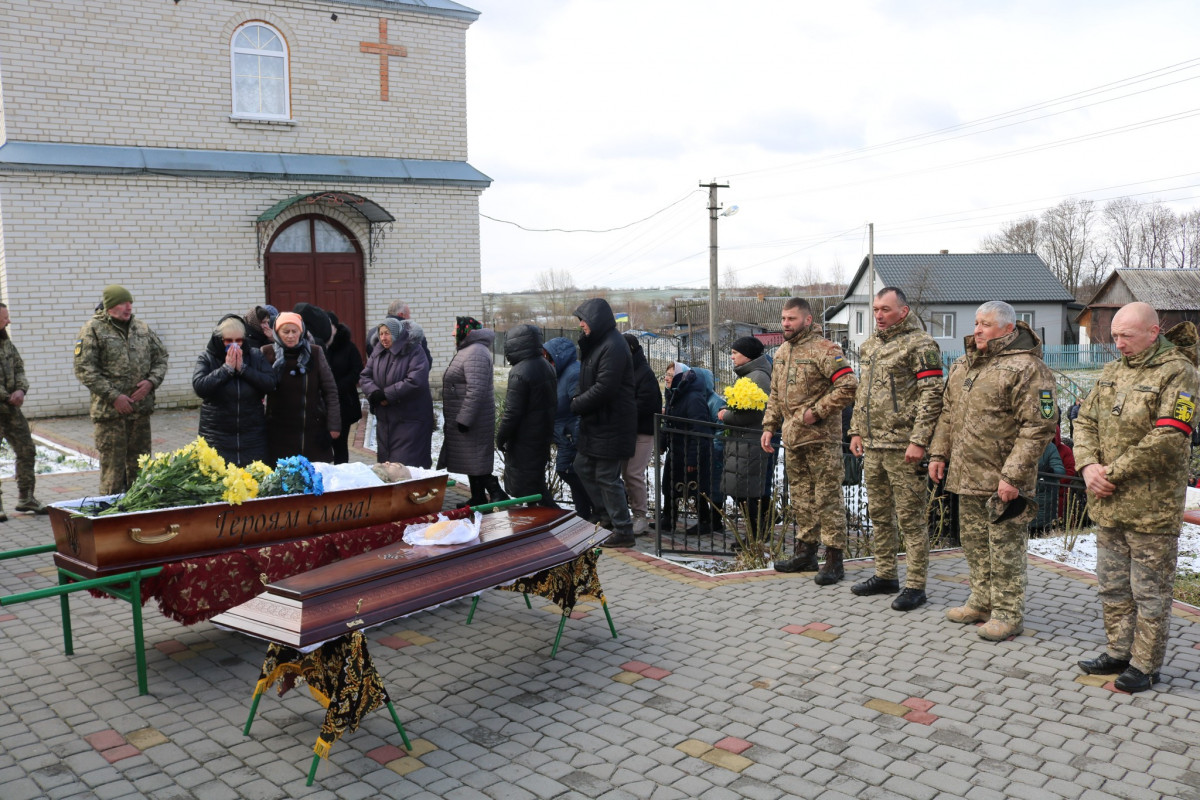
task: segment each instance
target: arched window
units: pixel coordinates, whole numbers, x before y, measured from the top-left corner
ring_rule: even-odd
[[[250,22],[240,27],[234,32],[231,43],[231,59],[233,116],[268,119],[290,119],[290,95],[288,77],[288,54],[286,42],[278,31],[261,22]]]

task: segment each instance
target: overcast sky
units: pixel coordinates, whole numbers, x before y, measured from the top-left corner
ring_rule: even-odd
[[[798,0],[464,0],[482,14],[467,34],[469,161],[495,181],[481,196],[480,213],[531,228],[610,229],[657,214],[648,221],[611,233],[530,232],[485,218],[480,221],[484,291],[531,289],[539,271],[568,268],[578,285],[708,287],[708,196],[697,184],[718,179],[721,203],[740,210],[719,222],[721,278],[730,269],[739,285],[780,281],[790,265],[801,278],[811,269],[833,278],[837,264],[848,279],[867,252],[866,223],[875,222],[875,252],[970,252],[1002,223],[1074,196],[1103,200],[1122,195],[1161,200],[1178,209],[1200,206],[1200,44],[1200,2],[802,2]]]

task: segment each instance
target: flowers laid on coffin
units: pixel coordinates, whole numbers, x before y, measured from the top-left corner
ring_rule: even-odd
[[[259,496],[259,481],[270,475],[272,470],[259,461],[244,469],[228,463],[202,438],[197,439],[174,452],[139,456],[139,473],[128,491],[101,513],[106,514],[134,512],[221,502],[237,505]]]
[[[741,377],[733,385],[724,388],[724,396],[729,407],[739,410],[764,410],[768,402],[768,395],[748,377]]]
[[[324,493],[324,486],[322,476],[308,459],[298,455],[278,460],[274,470],[262,480],[259,490],[260,496],[275,496],[293,494],[310,494],[318,496]]]

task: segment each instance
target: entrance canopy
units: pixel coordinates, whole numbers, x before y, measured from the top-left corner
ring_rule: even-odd
[[[335,191],[325,191],[302,195],[298,195],[281,201],[262,213],[256,220],[260,266],[265,249],[276,227],[276,220],[282,212],[297,205],[312,206],[314,211],[319,211],[321,206],[342,208],[357,214],[368,224],[368,263],[374,264],[376,248],[390,230],[396,218],[376,203],[359,195]]]
[[[343,208],[357,213],[370,225],[381,223],[391,223],[396,220],[393,216],[373,201],[357,195],[343,192],[318,192],[305,195],[298,195],[279,202],[261,214],[257,219],[258,223],[272,222],[285,210],[300,203],[311,204],[322,203]]]

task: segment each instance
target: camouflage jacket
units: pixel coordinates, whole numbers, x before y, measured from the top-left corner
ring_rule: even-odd
[[[946,384],[942,409],[929,450],[930,461],[947,461],[946,491],[966,495],[992,495],[1002,479],[1032,499],[1039,459],[1055,432],[1057,413],[1054,377],[1041,358],[1041,342],[1025,322],[1017,321],[1015,331],[988,342],[983,352],[977,350],[972,336],[965,337],[965,354],[953,363]]]
[[[860,357],[860,377],[849,434],[862,437],[865,448],[906,449],[910,443],[928,448],[942,407],[943,377],[941,354],[937,344],[918,324],[912,313],[891,327],[877,332],[863,344]]]
[[[131,317],[126,332],[104,310],[98,312],[81,328],[74,350],[74,369],[76,377],[91,391],[90,417],[93,421],[117,419],[121,416],[112,405],[121,394],[131,395],[141,380],[149,380],[156,389],[163,381],[167,367],[167,352],[157,335],[141,321]],[[134,414],[147,415],[154,410],[155,393],[153,389],[149,394],[134,406]]]
[[[1191,322],[1176,325],[1143,353],[1106,364],[1096,384],[1083,403],[1074,426],[1074,451],[1078,471],[1093,463],[1107,467],[1107,479],[1117,486],[1113,494],[1105,499],[1089,494],[1089,515],[1102,526],[1123,528],[1141,533],[1178,535],[1182,524],[1197,390],[1197,331]]]
[[[853,401],[857,383],[852,369],[846,364],[842,350],[837,344],[822,337],[820,328],[815,325],[806,332],[780,346],[775,355],[769,399],[763,422],[763,430],[782,431],[782,443],[788,448],[819,443],[837,443],[841,441],[841,409]],[[803,422],[803,411],[811,408],[819,420],[811,427]]]
[[[12,408],[7,402],[12,392],[20,390],[28,393],[29,385],[26,379],[23,360],[6,331],[0,331],[0,409],[6,410]]]

